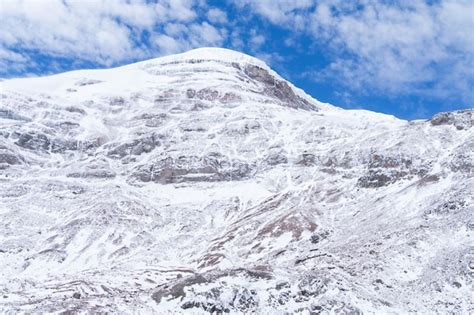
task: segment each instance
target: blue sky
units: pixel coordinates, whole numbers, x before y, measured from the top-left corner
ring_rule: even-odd
[[[159,0],[155,1],[95,0],[78,1],[62,0],[5,0],[0,2],[0,77],[6,78],[42,75],[84,68],[106,68],[207,46],[224,47],[244,52],[262,59],[283,76],[319,100],[346,108],[362,108],[390,114],[407,119],[428,118],[437,112],[473,107],[474,91],[474,0],[422,0],[404,1],[372,0],[349,1],[337,0]]]

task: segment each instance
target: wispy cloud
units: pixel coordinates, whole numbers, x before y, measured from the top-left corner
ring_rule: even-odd
[[[326,40],[338,53],[326,70],[330,74],[336,74],[350,86],[359,89],[364,87],[377,88],[384,92],[394,93],[417,90],[421,92],[428,90],[432,93],[444,93],[438,90],[449,80],[458,91],[462,91],[467,79],[472,78],[474,45],[471,31],[474,27],[474,3],[470,1],[445,1],[430,5],[422,1],[406,2],[406,5],[398,4],[390,4],[380,1],[366,1],[362,6],[344,7],[340,9],[332,4],[320,4],[312,16],[310,23],[312,33],[315,38]],[[460,81],[452,82],[453,76]]]
[[[406,1],[363,0],[357,1],[330,0],[310,1],[289,1],[283,0],[265,1],[235,0],[236,7],[247,7],[252,12],[272,23],[293,32],[295,37],[286,44],[297,41],[298,36],[308,36],[314,39],[314,49],[323,51],[330,61],[323,69],[307,69],[306,75],[312,75],[315,80],[337,80],[345,87],[359,92],[399,94],[400,93],[415,93],[441,98],[461,94],[465,101],[473,101],[474,52],[474,2],[470,0],[455,0],[426,1],[422,0]]]
[[[226,12],[217,8],[210,8],[207,13],[207,17],[210,22],[215,23],[224,24],[228,22],[228,20]]]
[[[312,0],[237,0],[233,0],[232,3],[240,9],[251,8],[250,12],[260,15],[268,20],[272,23],[290,27],[295,30],[301,30],[306,25],[307,14],[308,10],[314,7],[316,2]]]
[[[208,12],[209,19],[217,23],[226,23],[226,15],[222,11],[208,6],[205,2],[196,0],[161,0],[157,2],[120,0],[114,1],[99,0],[95,1],[49,0],[20,0],[18,1],[1,1],[0,18],[2,25],[0,31],[1,63],[7,65],[6,71],[19,66],[33,52],[48,56],[55,56],[72,58],[109,66],[122,61],[142,59],[181,51],[195,47],[221,45],[226,32],[198,18],[198,12]]]

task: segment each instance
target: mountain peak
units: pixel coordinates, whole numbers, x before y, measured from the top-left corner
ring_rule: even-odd
[[[63,98],[72,98],[76,101],[89,101],[100,96],[107,98],[120,94],[122,98],[129,98],[133,95],[142,94],[152,95],[163,106],[182,107],[191,103],[206,107],[213,106],[225,106],[230,107],[250,102],[263,105],[275,104],[288,107],[309,110],[317,110],[324,106],[280,76],[262,61],[254,57],[232,50],[221,48],[208,47],[195,49],[179,54],[152,59],[111,69],[74,71],[42,78],[8,80],[1,83],[7,89],[20,90],[31,95],[33,90],[39,94],[55,92],[56,96]],[[182,104],[174,104],[180,100]]]
[[[212,47],[194,49],[180,54],[157,58],[139,63],[139,67],[149,73],[155,75],[173,76],[180,79],[182,83],[192,90],[196,87],[201,89],[212,90],[215,95],[222,93],[226,90],[232,94],[232,90],[245,99],[247,95],[252,100],[260,99],[257,103],[262,101],[260,97],[267,97],[263,103],[278,103],[290,107],[311,110],[318,110],[319,102],[315,100],[283,78],[269,67],[265,62],[249,55],[228,49]]]
[[[157,58],[154,60],[161,61],[165,61],[169,59],[176,60],[216,60],[229,62],[248,63],[254,64],[262,67],[269,68],[263,61],[257,58],[241,52],[229,49],[216,47],[202,47],[194,49],[181,53]]]

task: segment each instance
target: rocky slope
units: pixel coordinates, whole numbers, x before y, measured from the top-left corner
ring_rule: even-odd
[[[48,77],[0,81],[0,312],[107,312],[142,313],[159,312],[304,313],[466,313],[474,311],[472,298],[474,269],[473,217],[474,155],[473,109],[440,114],[427,121],[403,121],[390,116],[359,110],[344,110],[318,102],[290,84],[257,59],[233,51],[207,48],[108,70],[75,71]]]

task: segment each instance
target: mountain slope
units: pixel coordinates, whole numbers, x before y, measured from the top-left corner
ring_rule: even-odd
[[[0,310],[16,312],[86,311],[133,312],[285,312],[326,312],[346,313],[467,312],[473,310],[471,295],[474,268],[473,227],[473,150],[474,142],[472,110],[439,114],[429,121],[403,121],[390,116],[364,111],[348,111],[318,102],[290,84],[256,58],[223,49],[207,48],[112,69],[75,71],[48,77],[1,81],[0,138]]]

